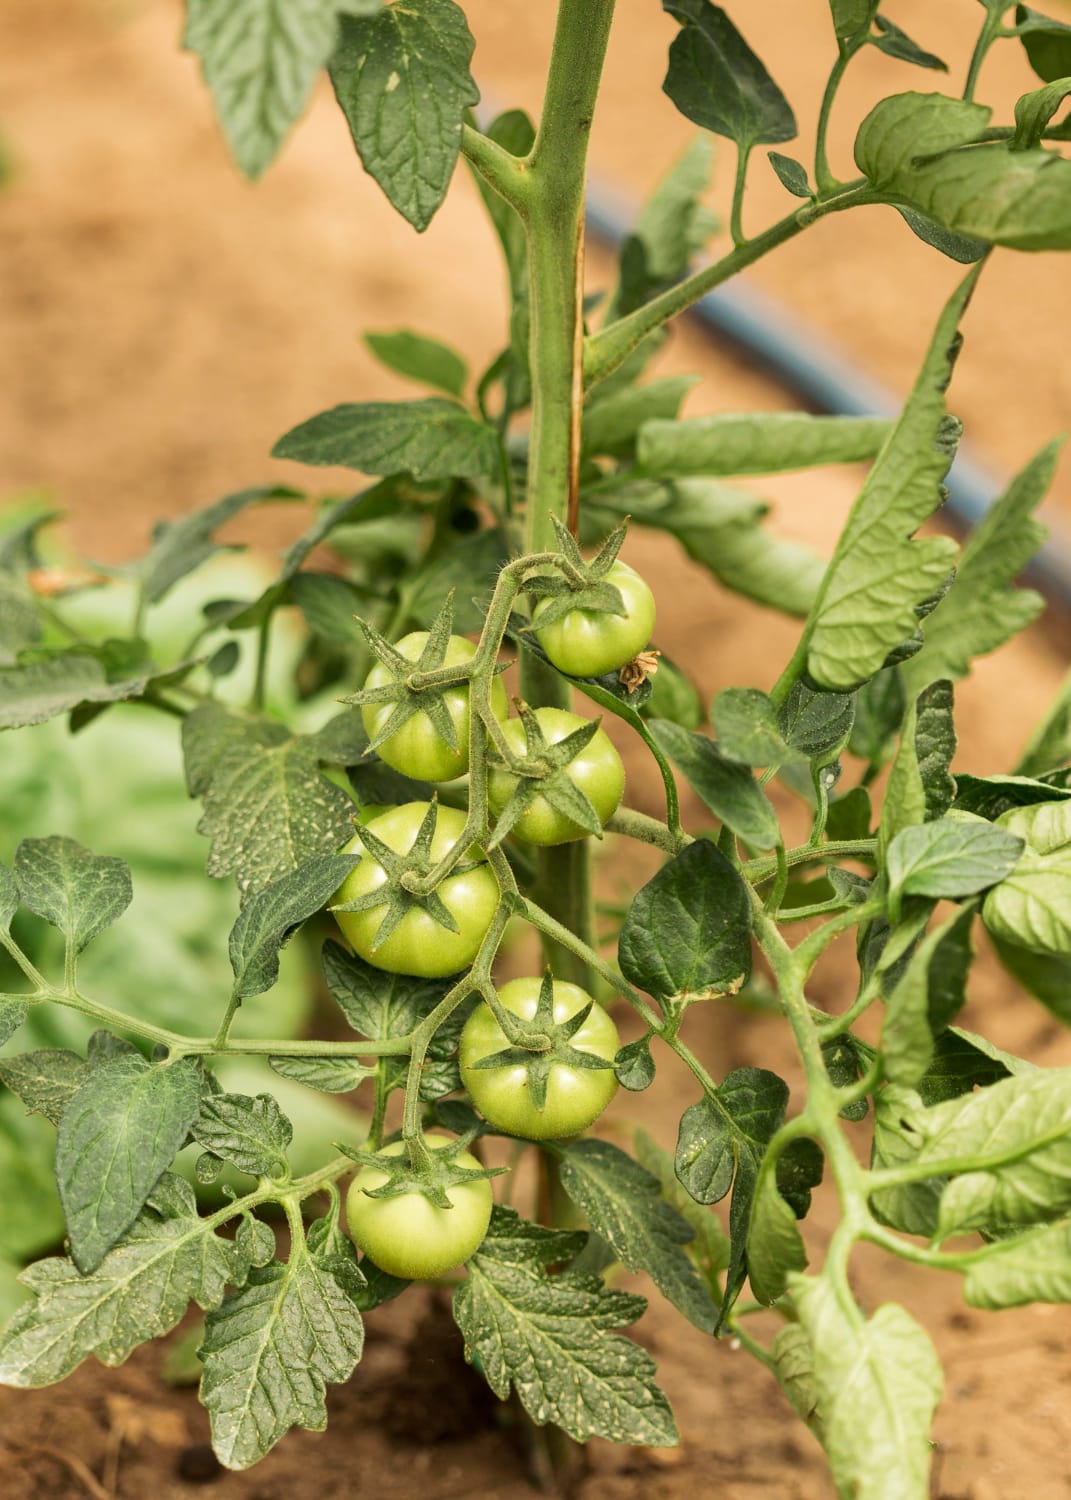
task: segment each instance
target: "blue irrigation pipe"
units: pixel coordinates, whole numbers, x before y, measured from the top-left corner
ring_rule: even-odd
[[[896,395],[867,375],[777,301],[738,276],[728,285],[704,295],[685,315],[719,343],[733,347],[754,367],[770,375],[812,410],[830,415],[895,416],[903,405]],[[947,480],[948,496],[945,511],[959,530],[968,531],[979,523],[1005,487],[998,477],[974,457],[968,445],[961,445]],[[1061,528],[1046,517],[1051,536],[1026,570],[1030,581],[1061,606],[1071,611],[1071,542]],[[590,236],[615,251],[623,245],[634,217],[613,190],[595,183],[589,190],[586,219]]]

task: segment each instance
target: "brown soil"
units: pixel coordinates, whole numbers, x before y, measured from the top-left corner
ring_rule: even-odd
[[[337,401],[410,393],[376,367],[357,338],[363,328],[416,327],[458,344],[477,366],[498,350],[505,320],[498,261],[466,176],[422,240],[397,219],[353,162],[344,126],[323,91],[279,163],[255,190],[243,185],[226,158],[193,62],[176,51],[180,15],[171,0],[70,0],[62,9],[8,0],[0,13],[0,122],[16,171],[0,200],[0,370],[8,397],[0,414],[0,495],[44,488],[70,515],[73,541],[92,556],[116,562],[142,546],[153,516],[178,513],[264,477],[307,484],[309,472],[264,458],[273,439],[294,422]],[[251,1474],[217,1474],[203,1452],[208,1423],[193,1394],[160,1386],[161,1347],[148,1347],[117,1372],[89,1365],[54,1391],[0,1394],[3,1500],[113,1496],[179,1500],[206,1483],[223,1500],[288,1500],[361,1494],[509,1500],[533,1493],[515,1425],[465,1373],[458,1336],[420,1293],[369,1318],[369,1350],[353,1383],[331,1393],[327,1434],[295,1434]],[[952,1500],[1069,1497],[1068,1311],[1046,1308],[988,1317],[962,1309],[956,1285],[877,1256],[859,1256],[858,1287],[867,1305],[902,1299],[931,1330],[947,1367],[933,1494]],[[712,1344],[655,1300],[637,1335],[655,1354],[684,1436],[680,1451],[649,1455],[592,1443],[573,1485],[581,1500],[681,1500],[704,1487],[728,1499],[826,1500],[833,1492],[820,1454],[762,1369],[727,1343]],[[883,210],[815,228],[754,272],[754,281],[851,352],[868,372],[903,390],[955,269],[920,245]],[[1059,258],[996,255],[972,311],[952,397],[985,459],[1008,470],[1068,422],[1067,269]],[[726,598],[662,539],[642,539],[643,567],[661,597],[660,641],[709,692],[731,684],[768,684],[792,647],[792,625]],[[623,0],[592,150],[596,170],[632,201],[650,186],[690,133],[659,92],[669,22],[652,6]],[[982,772],[1009,765],[1064,670],[1056,629],[1044,624],[978,670],[961,691],[961,766]],[[470,0],[479,79],[490,101],[535,106],[553,7]],[[776,0],[751,0],[746,27],[811,129],[831,48],[825,0],[796,0],[789,23]],[[964,1022],[1041,1061],[1071,1062],[1068,1038],[985,965]],[[703,371],[690,411],[788,405],[782,392],[682,328],[667,354],[666,369]],[[786,478],[772,486],[783,532],[827,547],[856,490],[858,474],[841,470]],[[759,1060],[795,1078],[792,1054],[778,1025],[711,1009],[698,1025],[698,1048],[716,1073]],[[850,125],[880,91],[940,86],[875,53],[849,74],[836,124],[839,160],[850,157]],[[962,8],[903,0],[896,20],[963,72]],[[668,1146],[689,1081],[667,1064],[652,1091],[618,1105],[615,1121],[639,1120]],[[785,212],[782,190],[760,172],[746,207],[749,225]],[[1006,100],[1032,83],[1012,48],[995,54],[991,77]],[[823,1194],[811,1222],[816,1260],[834,1215]],[[463,1405],[467,1436],[455,1441],[439,1415],[447,1401]],[[633,801],[657,809],[657,786],[636,766]],[[643,863],[617,857],[606,876],[633,886]],[[834,952],[815,995],[835,999],[841,962]],[[1052,507],[1071,520],[1067,461]],[[591,254],[591,285],[608,280],[606,258]],[[325,474],[324,487],[349,487],[350,476]],[[728,149],[719,155],[721,185],[732,168]]]

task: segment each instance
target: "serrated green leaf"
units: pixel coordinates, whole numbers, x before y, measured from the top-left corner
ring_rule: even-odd
[[[108,669],[106,648],[75,648],[40,654],[26,652],[14,666],[0,667],[0,730],[39,724],[84,704],[107,704],[141,696],[152,677],[153,669],[150,663],[143,661],[132,666],[130,672],[111,676]]]
[[[188,0],[184,47],[199,54],[206,80],[215,98],[220,118],[237,162],[247,176],[256,179],[272,161],[288,131],[305,108],[317,71],[327,63],[336,41],[340,0],[233,0],[222,6],[215,0]]]
[[[583,1246],[583,1236],[547,1229],[521,1220],[512,1210],[496,1207],[486,1239],[468,1265],[468,1277],[454,1294],[454,1317],[464,1336],[466,1359],[478,1361],[492,1391],[505,1400],[512,1387],[531,1419],[539,1426],[552,1421],[580,1442],[592,1436],[647,1446],[669,1446],[678,1440],[668,1402],[654,1381],[654,1362],[643,1348],[611,1332],[636,1320],[646,1305],[643,1299],[618,1291],[608,1291],[597,1278],[567,1270],[549,1274],[547,1267],[572,1257]]]
[[[768,696],[757,689],[728,688],[718,694],[712,705],[711,716],[718,742],[726,756],[745,765],[756,767],[777,764],[794,755],[782,737],[778,721],[777,710]]]
[[[458,155],[465,109],[479,101],[480,94],[468,68],[474,45],[463,11],[451,0],[407,0],[404,6],[386,5],[373,16],[343,16],[338,47],[330,63],[331,81],[364,169],[377,181],[393,205],[420,232],[427,227],[446,194]]]
[[[349,1378],[363,1351],[363,1326],[357,1304],[363,1282],[348,1242],[334,1241],[319,1254],[296,1247],[288,1264],[274,1263],[251,1272],[245,1288],[230,1294],[206,1317],[205,1338],[200,1353],[204,1368],[200,1393],[211,1422],[213,1446],[221,1462],[230,1469],[245,1469],[260,1460],[292,1427],[321,1432],[326,1426],[325,1387]]]
[[[206,869],[212,877],[233,876],[244,899],[293,871],[313,856],[334,852],[353,835],[354,802],[344,789],[321,775],[320,763],[332,757],[326,741],[319,735],[289,737],[278,725],[240,719],[209,703],[190,712],[183,725],[183,742],[190,790],[203,796],[203,812],[197,830],[212,840]]]
[[[1007,876],[987,895],[983,908],[983,921],[995,937],[1041,954],[1071,955],[1071,849],[1064,847],[1050,854],[1040,854],[1028,848]]]
[[[769,508],[766,504],[725,484],[707,480],[687,479],[657,483],[649,481],[626,485],[614,493],[598,492],[582,498],[581,515],[597,517],[603,527],[628,514],[637,525],[651,526],[675,534],[687,553],[726,587],[779,611],[796,616],[806,615],[814,601],[825,570],[825,563],[805,546],[772,536],[760,525]]]
[[[957,680],[969,674],[972,661],[999,648],[1036,618],[1045,605],[1042,596],[1032,590],[1013,588],[1013,581],[1043,542],[1047,529],[1030,517],[1050,486],[1061,444],[1060,440],[1046,446],[1016,477],[969,536],[959,560],[952,588],[922,625],[924,648],[901,668],[910,691],[941,678]]]
[[[942,503],[941,483],[950,465],[959,429],[945,417],[943,399],[959,344],[958,326],[978,274],[973,270],[951,296],[941,315],[915,387],[873,467],[843,531],[807,623],[808,671],[817,684],[843,690],[868,679],[881,668],[890,652],[913,635],[917,627],[917,608],[934,593],[950,572],[956,548],[946,537],[911,538],[917,527]]]
[[[959,264],[972,264],[980,259],[988,252],[989,246],[982,241],[950,232],[915,210],[897,205],[897,211],[915,236]]]
[[[713,1298],[721,1300],[719,1273],[729,1266],[731,1254],[730,1241],[715,1213],[709,1208],[696,1202],[676,1176],[673,1154],[662,1149],[643,1129],[635,1133],[636,1156],[642,1166],[659,1181],[662,1196],[692,1228],[694,1238],[685,1246],[685,1251],[695,1264]]]
[[[866,1065],[855,1038],[848,1033],[827,1040],[821,1044],[822,1057],[829,1080],[836,1089],[854,1088],[865,1071]],[[865,1097],[847,1105],[840,1110],[840,1117],[855,1121],[865,1118],[868,1111],[868,1103]]]
[[[835,31],[838,41],[843,43],[856,42],[868,33],[877,11],[880,0],[829,0]]]
[[[775,1372],[784,1394],[797,1414],[821,1438],[821,1421],[817,1410],[818,1394],[814,1371],[813,1351],[807,1333],[798,1323],[789,1323],[780,1328],[774,1338],[771,1348]]]
[[[623,974],[632,983],[661,999],[682,995],[694,999],[737,989],[747,978],[751,967],[750,902],[742,877],[713,844],[703,839],[685,848],[639,891],[631,904],[620,934],[619,960]]]
[[[994,821],[1012,808],[1029,806],[1040,803],[1071,799],[1071,790],[1027,776],[996,776],[981,778],[960,772],[956,775],[957,793],[954,806],[957,811],[969,812]]]
[[[22,1101],[29,1113],[41,1114],[53,1124],[58,1125],[67,1106],[85,1079],[89,1064],[72,1051],[56,1048],[46,1048],[0,1057],[0,1080]]]
[[[646,1271],[665,1296],[692,1324],[706,1332],[712,1332],[717,1320],[716,1307],[683,1248],[693,1237],[693,1229],[660,1194],[658,1180],[616,1146],[597,1140],[581,1140],[563,1146],[559,1160],[562,1185],[566,1193],[581,1210],[592,1230],[610,1245],[616,1257],[631,1271]]]
[[[407,1035],[418,1023],[445,995],[450,985],[413,976],[389,974],[370,965],[332,941],[327,941],[322,949],[322,964],[328,990],[353,1030],[372,1041]]]
[[[32,590],[21,578],[0,570],[0,665],[9,666],[15,663],[24,648],[36,645],[42,638],[44,627]]]
[[[499,439],[494,428],[472,416],[458,403],[439,396],[415,401],[343,404],[317,415],[289,430],[274,446],[271,456],[318,466],[345,466],[369,474],[393,475],[407,473],[420,480],[496,475],[500,464]]]
[[[1041,801],[1010,809],[1001,814],[996,823],[1007,832],[1022,839],[1030,851],[1043,855],[1055,854],[1071,844],[1071,803],[1068,798]]]
[[[254,1098],[237,1094],[219,1093],[203,1100],[199,1115],[192,1128],[193,1138],[206,1150],[250,1176],[279,1176],[285,1167],[293,1130],[290,1120],[282,1113],[276,1100],[268,1094],[260,1094]]]
[[[782,1122],[788,1098],[787,1085],[775,1074],[764,1069],[744,1068],[733,1070],[718,1088],[683,1113],[675,1155],[676,1176],[697,1203],[708,1204],[719,1201],[733,1188],[729,1219],[732,1248],[721,1315],[724,1319],[738,1294],[746,1273],[746,1247],[752,1202],[763,1157],[768,1144]]]
[[[1064,77],[1054,80],[1041,89],[1029,92],[1018,99],[1015,106],[1016,127],[1011,149],[1029,149],[1040,145],[1042,137],[1053,116],[1071,93],[1071,78]]]
[[[780,840],[780,828],[774,809],[748,767],[726,758],[716,743],[702,735],[693,733],[667,720],[654,720],[649,727],[656,742],[681,770],[692,788],[711,811],[749,845],[764,849],[774,847]]]
[[[842,1293],[823,1278],[795,1277],[790,1285],[802,1327],[811,1345],[817,1406],[821,1422],[821,1439],[829,1457],[838,1493],[845,1500],[891,1500],[895,1497],[922,1496],[927,1492],[931,1453],[930,1424],[944,1385],[940,1363],[927,1334],[902,1307],[886,1303],[868,1321],[856,1310],[846,1313]]]
[[[899,60],[928,69],[947,72],[949,68],[939,57],[924,50],[896,25],[880,14],[873,17],[879,34],[871,38],[872,44],[882,52]]]
[[[888,845],[886,870],[891,899],[896,900],[903,895],[958,898],[974,895],[1004,880],[1016,866],[1022,852],[1022,843],[995,826],[976,821],[964,822],[947,817],[904,829]]]
[[[690,390],[697,382],[697,377],[674,375],[639,386],[628,386],[603,394],[599,385],[582,412],[582,452],[586,455],[630,456],[650,425],[664,419],[674,427],[681,425],[675,420],[681,404]]]
[[[935,1039],[933,1061],[918,1084],[917,1092],[927,1107],[968,1093],[1002,1079],[1034,1070],[1034,1065],[997,1047],[986,1039],[959,1027],[951,1026]]]
[[[847,742],[854,720],[854,701],[851,695],[832,692],[818,692],[802,682],[796,682],[778,710],[778,727],[789,749],[811,761],[815,766],[824,766],[832,761]]]
[[[1007,971],[1031,994],[1040,1000],[1063,1025],[1071,1027],[1071,958],[1060,955],[1034,953],[1013,942],[1002,939],[990,934],[999,959]]]
[[[795,197],[807,199],[813,196],[806,169],[798,160],[778,152],[771,151],[766,154],[771,165],[782,186]]]
[[[67,1225],[72,1257],[82,1273],[93,1271],[131,1225],[160,1177],[182,1146],[199,1109],[201,1076],[193,1063],[185,1059],[168,1066],[152,1066],[137,1054],[124,1054],[92,1068],[67,1103],[57,1130],[56,1177]]]
[[[451,347],[435,339],[407,330],[391,333],[366,332],[363,340],[379,361],[389,369],[407,378],[457,397],[461,396],[468,377],[468,368],[465,360]]]
[[[906,1165],[916,1161],[922,1138],[914,1123],[925,1107],[918,1093],[889,1084],[877,1093],[874,1105],[874,1128],[871,1167],[875,1170]],[[936,1228],[940,1196],[947,1178],[937,1177],[881,1189],[872,1195],[871,1206],[880,1222],[905,1233],[929,1238]]]
[[[292,601],[299,609],[310,629],[334,646],[360,647],[364,637],[354,617],[367,606],[367,595],[346,580],[335,575],[310,571],[298,572],[291,581],[289,590]]]
[[[444,553],[414,573],[407,584],[407,605],[410,616],[423,628],[430,628],[451,590],[456,590],[453,628],[456,633],[471,633],[482,629],[486,602],[492,592],[498,572],[508,556],[503,532],[493,527],[454,542]]]
[[[903,829],[943,817],[954,800],[956,784],[949,769],[957,744],[953,716],[953,694],[950,682],[939,681],[922,690],[905,715],[899,748],[890,776],[882,812],[881,837],[884,847]]]
[[[23,904],[63,932],[74,953],[79,953],[96,937],[123,914],[133,897],[130,867],[120,858],[95,855],[74,840],[59,835],[46,838],[22,840],[15,853],[15,875]]]
[[[217,530],[251,505],[276,501],[290,501],[302,498],[300,492],[284,486],[261,486],[234,493],[209,506],[174,521],[161,522],[155,528],[151,550],[130,570],[139,581],[148,603],[159,603],[178,581],[223,549],[214,539]],[[239,5],[261,9],[267,4],[274,9],[280,0],[239,0]],[[199,0],[203,6],[211,0]]]
[[[1017,5],[1016,10],[1016,24],[1021,33],[1021,42],[1033,71],[1046,82],[1071,75],[1071,26],[1042,14],[1025,5]]]
[[[0,864],[0,932],[8,933],[13,919],[20,905],[19,889],[14,874],[6,865]]]
[[[915,209],[948,231],[990,244],[1025,250],[1065,249],[1071,247],[1071,163],[1054,151],[1037,148],[1017,151],[1006,141],[979,143],[992,111],[982,106],[936,94],[905,93],[882,100],[863,121],[855,141],[856,164],[881,192],[900,205]]]
[[[855,693],[855,716],[848,746],[849,752],[880,769],[890,757],[905,714],[906,704],[900,668],[893,665],[880,671]]]
[[[240,912],[229,937],[229,956],[234,977],[234,995],[244,999],[271,988],[278,976],[280,951],[309,916],[325,907],[356,861],[357,855],[320,855],[306,861],[296,869],[252,895]]]
[[[367,1079],[375,1075],[376,1070],[354,1058],[320,1057],[291,1057],[275,1056],[268,1059],[273,1070],[281,1076],[319,1091],[336,1094],[351,1092]]]
[[[774,1174],[768,1171],[761,1176],[752,1202],[747,1240],[747,1261],[748,1279],[756,1300],[771,1305],[784,1293],[790,1273],[803,1271],[809,1262],[803,1240],[799,1232],[795,1213],[778,1190]]]
[[[1064,1303],[1071,1301],[1071,1222],[1065,1221],[1003,1241],[986,1249],[984,1258],[967,1266],[963,1289],[964,1300],[971,1306],[991,1310],[1027,1305],[1035,1302]]]
[[[639,469],[649,476],[667,478],[697,476],[720,477],[769,474],[874,458],[888,437],[892,424],[886,419],[812,415],[798,412],[762,412],[700,416],[679,421],[650,420],[641,429],[637,449]]]
[[[28,1013],[28,1007],[19,1001],[6,998],[0,998],[0,1047],[21,1027]]]
[[[1071,1207],[1071,1069],[1043,1069],[1003,1079],[986,1088],[933,1107],[917,1120],[925,1140],[915,1160],[922,1167],[932,1162],[939,1170],[956,1174],[942,1193],[937,1234],[942,1238],[974,1229],[1026,1225],[1053,1219]]]
[[[915,1087],[931,1065],[934,1036],[947,1026],[966,1001],[966,978],[974,955],[969,937],[976,909],[972,906],[957,912],[927,935],[912,956],[905,973],[888,996],[881,1041],[885,1073],[890,1082],[907,1087]]]
[[[671,44],[664,90],[682,114],[705,129],[735,141],[742,151],[749,151],[756,143],[777,144],[794,138],[798,131],[791,107],[757,55],[749,47],[724,10],[706,0],[663,0],[663,9],[681,23],[683,29]]]
[[[23,1388],[46,1386],[64,1379],[91,1353],[107,1365],[119,1365],[142,1342],[166,1333],[181,1320],[191,1300],[204,1309],[220,1305],[227,1285],[240,1286],[248,1271],[248,1263],[237,1244],[217,1237],[209,1223],[195,1216],[161,1218],[148,1211],[137,1219],[126,1238],[89,1274],[83,1274],[66,1257],[41,1260],[23,1273],[22,1280],[36,1296],[21,1308],[0,1335],[0,1382]]]

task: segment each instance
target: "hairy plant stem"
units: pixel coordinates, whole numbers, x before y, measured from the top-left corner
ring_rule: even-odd
[[[1002,32],[1001,15],[997,10],[987,8],[985,17],[969,63],[968,71],[962,96],[965,101],[973,101],[979,75],[989,48]]]
[[[614,8],[614,0],[560,0],[539,128],[527,164],[528,183],[526,224],[528,239],[531,315],[530,361],[533,396],[526,517],[526,551],[535,552],[554,544],[553,515],[566,524],[569,516],[570,485],[579,451],[582,314],[582,241],[588,141]]]
[[[815,159],[815,179],[819,194],[827,194],[835,191],[839,184],[829,165],[827,146],[827,136],[833,105],[841,82],[848,65],[862,43],[852,46],[840,40],[838,57],[830,73],[822,98],[816,132]]]
[[[838,186],[828,195],[819,194],[814,201],[804,204],[757,236],[736,247],[720,260],[686,278],[624,317],[613,322],[585,340],[584,361],[584,385],[588,387],[605,378],[618,368],[645,337],[688,308],[704,295],[826,215],[881,200],[872,190],[865,179]]]
[[[524,220],[527,232],[531,318],[530,359],[533,398],[525,518],[525,551],[532,554],[555,545],[553,518],[575,527],[582,391],[583,226],[588,141],[614,8],[614,0],[560,0],[541,116],[532,150],[526,161]],[[594,938],[589,843],[586,839],[538,851],[536,885],[539,897],[590,947]],[[569,708],[570,693],[559,677],[532,656],[521,663],[522,696],[534,706]],[[545,955],[559,976],[590,987],[591,977],[587,964],[557,944],[550,944]]]
[[[752,894],[754,932],[777,984],[783,1010],[791,1027],[804,1070],[807,1089],[806,1116],[808,1131],[820,1140],[836,1184],[842,1217],[828,1250],[825,1271],[833,1286],[843,1315],[854,1326],[860,1326],[863,1316],[852,1294],[846,1275],[851,1248],[870,1225],[865,1176],[840,1126],[839,1111],[844,1102],[826,1070],[818,1027],[803,990],[809,970],[804,956],[788,947],[776,926],[764,910],[758,896]],[[771,1150],[764,1159],[764,1170],[773,1170],[776,1160]]]

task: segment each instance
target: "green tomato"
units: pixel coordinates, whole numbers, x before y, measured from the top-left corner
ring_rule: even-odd
[[[570,1137],[587,1128],[602,1114],[618,1088],[613,1067],[592,1069],[554,1061],[550,1067],[545,1108],[537,1110],[528,1085],[528,1064],[522,1063],[484,1069],[474,1064],[512,1046],[490,1008],[482,1002],[467,1020],[460,1037],[460,1065],[462,1078],[474,1105],[491,1125],[509,1134],[535,1140]],[[597,1003],[569,1043],[571,1047],[612,1063],[621,1043],[615,1024]],[[540,978],[520,978],[507,983],[498,994],[504,1008],[530,1023],[535,1017],[541,986]],[[592,997],[579,986],[558,979],[553,982],[553,1021],[561,1025],[590,1003]]]
[[[454,751],[438,732],[427,713],[417,711],[375,751],[386,764],[415,779],[434,782],[447,781],[467,773],[469,766],[470,697],[468,683],[446,690],[442,698],[454,727],[458,748]],[[378,734],[396,708],[396,702],[362,704],[361,713],[364,728],[371,739]],[[477,648],[464,637],[454,635],[449,639],[443,665],[448,667],[470,662]],[[410,661],[418,660],[428,640],[428,632],[412,632],[396,643],[395,648]],[[495,678],[491,691],[491,706],[497,718],[504,719],[508,711],[507,697],[500,678]],[[370,689],[387,685],[396,679],[382,663],[375,663],[363,686]]]
[[[625,609],[624,615],[578,608],[542,628],[538,628],[539,616],[549,608],[551,601],[545,598],[537,604],[533,617],[539,642],[551,662],[568,676],[597,677],[623,667],[648,645],[654,628],[656,609],[652,591],[642,577],[626,564],[618,560],[612,564],[604,581],[619,589]]]
[[[601,727],[589,743],[565,768],[568,778],[588,797],[604,826],[620,804],[624,792],[625,774],[620,755]],[[556,845],[585,837],[587,831],[541,796],[536,796],[512,830],[513,835],[524,842],[544,846]],[[537,721],[549,745],[559,742],[587,721],[569,711],[541,707],[535,711]],[[492,770],[488,779],[488,794],[491,810],[496,816],[501,813],[519,779],[507,770]],[[511,749],[521,756],[526,753],[526,739],[521,719],[510,719],[502,728]]]
[[[451,1209],[439,1208],[418,1190],[384,1198],[368,1197],[368,1192],[388,1182],[388,1174],[366,1164],[349,1186],[346,1205],[348,1222],[353,1241],[382,1271],[409,1280],[434,1279],[464,1263],[474,1254],[485,1237],[494,1204],[490,1181],[485,1178],[446,1187]],[[424,1136],[425,1143],[435,1151],[450,1144],[450,1138],[435,1132]],[[479,1170],[482,1164],[468,1152],[460,1152],[454,1161],[462,1168]],[[380,1156],[398,1156],[405,1150],[404,1143],[398,1140],[384,1148]]]
[[[388,972],[434,978],[455,974],[472,964],[499,904],[499,887],[487,864],[482,862],[465,872],[449,875],[439,886],[436,892],[456,921],[459,931],[451,932],[421,907],[413,906],[385,941],[377,945],[377,935],[387,907],[383,906],[356,912],[335,912],[340,928],[356,953],[367,962]],[[402,855],[411,849],[430,804],[415,802],[402,805],[373,819],[374,833],[389,847]],[[387,872],[366,852],[335,894],[335,903],[354,900],[385,885]],[[431,862],[437,862],[456,846],[465,829],[465,816],[455,809],[440,806],[430,852]],[[344,852],[364,852],[359,832],[345,847]]]

